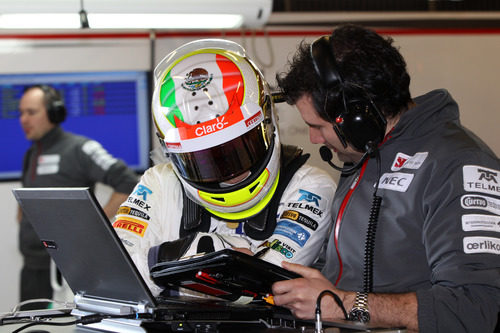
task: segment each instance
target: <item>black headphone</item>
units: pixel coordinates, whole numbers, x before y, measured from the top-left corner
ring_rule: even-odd
[[[34,86],[41,89],[44,94],[44,98],[46,102],[46,107],[49,121],[52,123],[57,124],[61,123],[65,120],[67,115],[67,111],[63,101],[59,93],[54,88],[44,84]]]
[[[325,89],[326,93],[323,110],[318,110],[319,113],[323,113],[332,123],[335,131],[344,147],[349,143],[359,151],[371,154],[371,150],[376,148],[379,143],[384,139],[387,121],[385,117],[380,111],[368,94],[364,88],[358,85],[344,81],[338,70],[338,66],[333,51],[333,47],[330,36],[322,36],[314,41],[310,46],[310,51],[312,60],[316,73],[319,77],[322,85]],[[342,95],[343,106],[339,107],[335,107],[332,102],[334,94],[338,94],[339,90]]]

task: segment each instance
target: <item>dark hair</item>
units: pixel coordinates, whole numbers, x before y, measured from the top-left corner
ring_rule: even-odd
[[[406,110],[411,98],[409,89],[410,77],[406,69],[406,62],[398,50],[393,45],[393,39],[389,37],[384,38],[372,30],[356,25],[349,24],[340,26],[333,31],[331,38],[333,49],[339,72],[344,83],[362,87],[377,106],[387,117],[392,117]],[[320,116],[326,120],[333,119],[325,116],[323,110],[327,93],[314,69],[310,52],[310,44],[303,41],[299,45],[298,49],[292,60],[288,64],[289,68],[288,72],[276,74],[276,79],[280,88],[284,93],[289,104],[295,104],[300,97],[310,94]],[[332,105],[343,105],[340,87],[335,91],[329,91],[329,98],[333,98]]]

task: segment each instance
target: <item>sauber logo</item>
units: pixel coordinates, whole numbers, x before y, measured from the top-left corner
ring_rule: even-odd
[[[391,168],[392,171],[398,171],[402,169],[418,169],[421,167],[428,155],[428,152],[419,152],[412,156],[399,152],[396,156]]]
[[[199,137],[199,136],[203,136],[223,129],[229,124],[228,122],[224,120],[224,116],[221,117],[217,118],[216,117],[216,122],[211,124],[202,125],[195,128],[195,135]]]
[[[123,229],[129,231],[138,235],[141,237],[143,237],[146,229],[148,225],[146,222],[143,222],[132,218],[126,217],[120,217],[118,220],[113,223],[113,227],[117,229]]]
[[[408,161],[408,159],[406,158],[402,158],[404,157],[397,156],[394,165],[395,168],[401,169],[406,161]]]

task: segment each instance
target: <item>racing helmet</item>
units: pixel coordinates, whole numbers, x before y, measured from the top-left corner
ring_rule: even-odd
[[[153,119],[161,144],[189,198],[215,215],[228,220],[241,220],[255,215],[267,206],[275,191],[279,180],[280,158],[280,146],[278,129],[271,92],[261,72],[246,56],[245,50],[235,42],[219,39],[204,39],[187,43],[167,55],[154,70],[155,84],[152,103]]]

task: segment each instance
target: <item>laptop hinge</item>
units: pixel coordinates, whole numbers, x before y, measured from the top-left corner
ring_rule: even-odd
[[[76,308],[80,310],[87,311],[95,313],[102,313],[114,315],[124,315],[140,313],[150,313],[153,309],[146,303],[127,303],[119,301],[108,300],[93,298],[85,295],[79,294],[75,294],[74,299],[74,303],[76,304]]]

